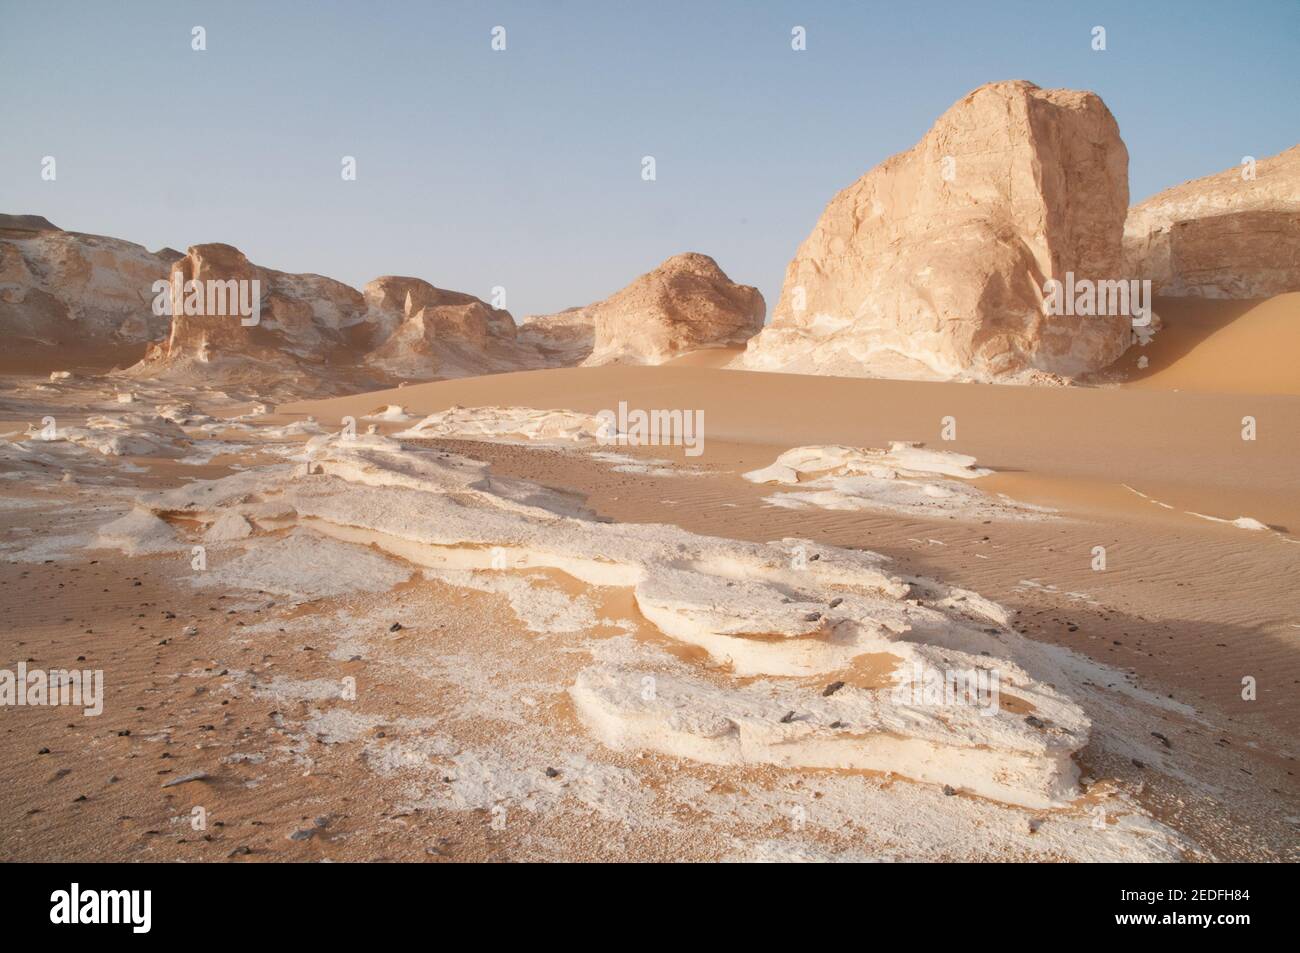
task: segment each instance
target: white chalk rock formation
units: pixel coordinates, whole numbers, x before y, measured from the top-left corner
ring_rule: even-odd
[[[243,515],[233,511],[226,511],[214,520],[205,532],[203,537],[205,541],[219,543],[242,539],[252,535],[253,527]]]
[[[135,556],[174,551],[183,548],[169,524],[147,509],[136,507],[126,514],[102,526],[88,548],[117,549],[129,556]]]
[[[467,408],[456,406],[427,416],[411,427],[399,433],[397,437],[496,440],[520,442],[582,442],[599,441],[603,438],[602,420],[596,416],[565,410],[541,410],[523,407],[479,407]]]
[[[50,432],[44,427],[29,426],[25,441],[37,446],[64,442],[107,456],[180,457],[190,448],[190,440],[178,424],[160,415],[129,413],[121,415],[91,415],[83,426],[56,426]]]
[[[389,404],[374,409],[368,414],[363,419],[390,422],[405,422],[414,418],[403,406],[395,404]]]
[[[217,243],[192,245],[184,255],[168,248],[153,254],[129,242],[61,230],[38,216],[0,215],[0,329],[8,338],[7,354],[23,369],[57,373],[56,382],[70,379],[72,366],[126,367],[133,378],[215,382],[277,399],[375,389],[403,382],[592,363],[658,363],[690,350],[743,343],[762,323],[764,307],[757,290],[731,283],[712,259],[696,253],[675,256],[606,300],[587,307],[533,319],[520,330],[509,313],[468,294],[438,288],[418,278],[386,276],[370,281],[362,292],[325,276],[280,272],[254,264],[235,246]]]
[[[289,395],[373,389],[406,379],[420,380],[507,371],[544,366],[542,354],[516,341],[516,327],[508,312],[492,308],[471,295],[439,289],[417,278],[382,277],[367,284],[364,293],[320,275],[284,273],[253,264],[233,245],[194,245],[172,267],[170,279],[182,292],[172,303],[173,317],[166,340],[150,347],[132,373],[141,377],[164,376],[213,380]]]
[[[73,363],[110,367],[116,363],[130,363],[146,342],[166,332],[168,318],[152,313],[153,283],[165,277],[179,253],[167,248],[153,253],[139,245],[117,239],[61,230],[40,216],[0,215],[0,328],[6,337],[5,350],[28,370],[55,370]]]
[[[831,472],[862,473],[877,469],[896,475],[938,475],[968,479],[989,475],[993,471],[975,467],[975,457],[948,451],[926,450],[918,443],[893,441],[887,451],[840,446],[813,446],[799,447],[785,452],[769,467],[743,474],[750,482],[796,484],[803,475]],[[882,478],[889,478],[887,474],[882,473]]]
[[[669,525],[604,523],[573,507],[571,498],[524,481],[492,475],[486,465],[451,453],[408,449],[391,437],[319,435],[303,449],[309,471],[294,462],[145,495],[140,503],[154,513],[183,514],[192,522],[226,525],[232,512],[254,524],[273,517],[276,530],[297,522],[338,542],[370,547],[438,574],[503,573],[520,582],[519,570],[558,570],[589,586],[630,588],[641,615],[666,637],[704,650],[715,664],[660,669],[622,660],[596,661],[570,689],[578,715],[598,738],[611,747],[647,749],[718,764],[751,764],[881,771],[1015,805],[1042,808],[1069,805],[1077,793],[1073,754],[1087,743],[1090,725],[1083,711],[1063,693],[1010,659],[1016,655],[1049,658],[1009,628],[1006,611],[970,592],[888,572],[883,557],[794,539],[762,544],[703,537]],[[283,590],[325,595],[293,582],[309,575],[313,546],[262,551],[255,536],[233,544],[251,547],[240,560],[261,587],[272,571],[286,580]],[[945,693],[946,673],[961,672],[961,691]],[[402,573],[388,572],[387,586]]]
[[[762,763],[795,768],[833,768],[894,773],[914,780],[946,785],[994,800],[1043,808],[1069,800],[1077,772],[1069,758],[1088,724],[1079,709],[1053,692],[1039,693],[1022,676],[1013,694],[1031,702],[1052,731],[1040,731],[1022,718],[1002,717],[976,705],[950,705],[941,712],[926,709],[922,692],[845,685],[829,696],[793,681],[763,680],[724,690],[703,679],[666,674],[654,675],[654,692],[645,691],[645,670],[608,665],[584,670],[571,692],[580,714],[605,744],[627,750],[649,749],[708,763],[731,765]],[[950,661],[976,672],[981,660],[951,657]]]
[[[523,318],[518,330],[520,340],[536,348],[548,366],[577,366],[590,358],[595,348],[595,328],[593,319],[588,308],[574,307],[558,313],[549,315],[530,315]]]
[[[758,289],[733,283],[712,258],[695,252],[675,255],[605,300],[552,315],[528,316],[521,327],[521,337],[567,364],[577,358],[589,366],[617,363],[632,364],[659,364],[692,350],[742,344],[760,330],[766,309]]]
[[[1131,208],[1125,225],[1124,248],[1128,271],[1137,276],[1152,279],[1155,294],[1215,298],[1261,298],[1300,290],[1300,145],[1279,154],[1167,189]]]
[[[326,277],[283,273],[254,265],[235,247],[217,243],[191,246],[185,255],[173,264],[169,278],[182,294],[167,299],[174,313],[166,340],[151,347],[134,371],[142,376],[162,374],[244,378],[252,382],[261,374],[285,375],[310,368],[327,375],[331,366],[352,363],[358,332],[364,341],[369,335],[364,298],[354,289]]]
[[[974,456],[925,449],[916,443],[894,441],[887,450],[834,446],[804,446],[784,452],[770,466],[743,474],[749,482],[799,487],[765,498],[768,503],[787,508],[811,507],[840,510],[880,510],[914,516],[979,521],[994,519],[1048,519],[1053,510],[1011,500],[1003,495],[989,495],[969,483],[994,471],[976,467]]]
[[[770,322],[732,366],[761,370],[851,376],[1029,382],[1047,375],[1070,377],[1106,367],[1124,351],[1130,339],[1130,318],[1045,314],[1045,283],[1052,278],[1065,283],[1067,273],[1094,281],[1122,279],[1121,240],[1128,201],[1127,152],[1112,114],[1094,93],[1070,90],[1045,90],[1022,80],[981,86],[946,111],[915,147],[886,160],[834,197],[788,267],[781,297]]]

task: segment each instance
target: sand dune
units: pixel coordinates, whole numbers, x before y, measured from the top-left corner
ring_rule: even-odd
[[[1147,346],[1134,346],[1115,367],[1131,387],[1191,391],[1207,393],[1300,395],[1300,292],[1257,300],[1232,300],[1197,298],[1157,298],[1155,310],[1164,324]],[[1138,366],[1142,357],[1147,358],[1147,368]]]
[[[743,347],[717,347],[692,351],[666,362],[666,366],[685,367],[723,368],[727,366],[745,351]]]

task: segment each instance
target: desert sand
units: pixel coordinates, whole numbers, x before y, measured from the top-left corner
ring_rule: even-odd
[[[1165,325],[1146,348],[1134,348],[1116,368],[1132,386],[1226,394],[1300,394],[1300,364],[1294,357],[1300,350],[1300,327],[1294,318],[1300,309],[1300,294],[1290,293],[1264,299],[1221,300],[1197,298],[1157,298],[1157,311]],[[1149,359],[1144,369],[1138,363],[1143,355]]]
[[[102,668],[108,675],[103,717],[32,707],[4,733],[3,853],[10,858],[252,860],[829,859],[1295,860],[1300,615],[1293,591],[1300,513],[1294,486],[1300,403],[1286,369],[1255,375],[1241,341],[1297,317],[1293,295],[1257,304],[1198,302],[1164,309],[1148,370],[1129,383],[1083,388],[1041,388],[754,373],[723,368],[735,349],[700,350],[662,366],[551,369],[435,382],[281,406],[266,414],[215,391],[148,383],[122,405],[113,378],[11,379],[4,395],[3,592],[15,647],[28,666]],[[912,666],[983,658],[1002,675],[996,717],[956,709],[937,722],[894,694]],[[690,457],[684,447],[601,445],[597,413],[618,406],[702,409],[705,452]],[[24,439],[38,409],[53,407],[65,439]],[[1241,416],[1257,418],[1258,439],[1241,440]],[[1257,698],[1242,699],[1242,678],[1257,680]],[[927,509],[909,488],[944,500]]]

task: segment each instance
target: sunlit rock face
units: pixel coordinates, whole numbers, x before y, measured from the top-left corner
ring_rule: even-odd
[[[606,299],[590,305],[544,316],[531,316],[523,322],[522,337],[566,361],[580,360],[588,366],[608,364],[658,364],[688,352],[706,348],[743,344],[761,328],[765,312],[764,300],[756,288],[733,283],[712,258],[696,252],[675,255]]]
[[[889,158],[834,197],[788,267],[782,293],[769,327],[753,339],[735,366],[756,370],[923,379],[1032,380],[1043,374],[1069,377],[1106,367],[1124,351],[1130,339],[1129,316],[1047,315],[1043,304],[1048,280],[1066,281],[1067,272],[1094,281],[1123,279],[1121,240],[1128,201],[1127,154],[1115,120],[1099,96],[1085,91],[1045,90],[1022,80],[981,86],[950,108],[914,148]]]

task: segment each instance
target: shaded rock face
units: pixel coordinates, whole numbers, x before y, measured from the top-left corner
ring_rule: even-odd
[[[396,375],[414,377],[455,377],[544,366],[542,356],[534,349],[518,341],[516,325],[508,311],[496,309],[472,295],[440,289],[418,278],[386,276],[369,282],[363,290],[375,344],[365,359],[368,363]]]
[[[215,243],[192,246],[171,268],[170,281],[181,293],[171,299],[174,312],[167,340],[150,348],[142,364],[147,368],[231,370],[252,360],[274,365],[318,365],[350,362],[358,339],[365,342],[369,336],[365,299],[354,288],[318,275],[291,274],[257,267],[233,246]],[[196,314],[188,306],[188,282],[196,282],[208,291]],[[225,297],[213,300],[211,289],[215,285]]]
[[[1094,281],[1123,279],[1121,240],[1128,199],[1127,153],[1114,119],[1100,98],[1089,92],[1043,89],[1022,80],[981,86],[950,108],[915,147],[882,163],[833,198],[791,263],[770,326],[753,339],[734,367],[803,373],[928,379],[1033,380],[1042,374],[1072,376],[1103,368],[1122,354],[1131,338],[1130,317],[1058,316],[1044,313],[1044,287],[1049,278],[1065,282],[1067,272]]]
[[[575,307],[552,315],[531,315],[524,318],[518,330],[519,339],[535,348],[543,355],[549,366],[578,366],[591,357],[595,346],[595,331],[593,319],[587,308]]]
[[[521,337],[565,363],[579,359],[587,366],[616,363],[658,364],[691,350],[742,344],[761,329],[766,305],[758,289],[733,283],[711,257],[693,252],[674,256],[608,298],[594,304],[546,316],[529,316],[521,327]]]
[[[1239,167],[1168,189],[1131,208],[1125,225],[1124,249],[1128,270],[1152,281],[1155,294],[1217,298],[1260,298],[1300,290],[1300,145],[1278,155],[1257,161],[1252,179]]]
[[[166,333],[169,318],[152,314],[153,282],[166,277],[171,264],[180,255],[168,249],[153,253],[139,245],[117,239],[65,231],[36,215],[0,215],[0,326],[4,331],[7,349],[35,371],[100,358],[110,363],[119,359],[133,360],[145,343]]]

